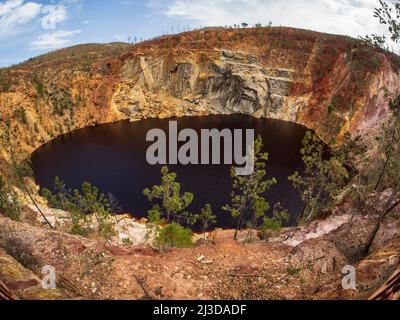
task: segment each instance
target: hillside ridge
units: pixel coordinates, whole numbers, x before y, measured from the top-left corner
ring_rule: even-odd
[[[347,132],[354,133],[375,126],[387,113],[387,97],[398,93],[399,72],[387,55],[372,48],[355,39],[289,28],[259,28],[255,29],[208,29],[155,39],[135,45],[93,45],[101,53],[96,53],[91,45],[63,49],[11,68],[0,70],[0,109],[2,113],[2,123],[0,131],[4,131],[4,124],[10,122],[18,138],[18,148],[29,153],[56,137],[79,128],[124,119],[138,120],[150,117],[168,118],[172,116],[240,113],[258,117],[265,117],[295,122],[314,130],[328,143],[340,138]]]

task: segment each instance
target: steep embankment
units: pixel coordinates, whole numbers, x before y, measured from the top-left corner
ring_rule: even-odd
[[[315,130],[327,143],[347,132],[353,132],[373,126],[383,118],[387,112],[386,96],[398,92],[399,73],[395,63],[396,57],[391,57],[364,45],[360,41],[345,37],[287,28],[260,28],[236,30],[211,29],[160,38],[133,46],[121,44],[77,46],[48,54],[11,68],[0,70],[0,109],[1,113],[0,132],[9,125],[16,147],[27,152],[32,151],[55,137],[72,130],[100,123],[129,118],[134,120],[152,117],[164,117],[188,115],[204,115],[212,113],[239,113],[262,117],[268,117],[297,122]]]

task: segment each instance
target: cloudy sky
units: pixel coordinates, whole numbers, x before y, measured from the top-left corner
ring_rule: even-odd
[[[243,22],[254,24],[258,22],[266,24],[270,21],[275,25],[291,26],[332,33],[355,36],[385,32],[373,16],[373,9],[379,0],[0,0],[0,66],[6,66],[55,49],[79,43],[125,41],[129,39],[144,39],[165,33],[181,31],[201,26],[239,24]]]

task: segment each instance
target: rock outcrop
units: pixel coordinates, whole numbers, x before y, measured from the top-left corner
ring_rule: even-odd
[[[50,290],[43,287],[41,278],[40,278],[30,270],[24,266],[14,258],[1,249],[0,250],[0,300],[16,300],[20,299],[27,300],[65,300],[74,299],[78,297],[76,294],[68,292],[68,290],[62,290],[55,288]],[[28,262],[29,253],[20,250],[19,257],[23,262]],[[8,245],[12,245],[15,247],[9,248],[15,254],[17,254],[16,242]]]

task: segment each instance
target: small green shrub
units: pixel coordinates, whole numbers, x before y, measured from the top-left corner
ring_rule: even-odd
[[[277,221],[273,219],[266,217],[265,219],[264,217],[263,223],[260,228],[260,232],[261,238],[265,239],[268,238],[268,233],[273,232],[271,233],[276,233],[280,231],[282,227],[280,223]]]
[[[1,175],[0,177],[0,213],[4,214],[7,217],[15,221],[18,221],[20,217],[20,207],[18,199],[16,194],[12,189],[8,187],[5,181]]]
[[[19,107],[19,108],[15,110],[13,114],[14,118],[18,119],[22,124],[27,124],[27,115],[26,111],[24,107]]]
[[[0,72],[0,92],[7,92],[10,90],[11,86],[11,80],[10,75],[6,72]]]
[[[263,222],[259,229],[259,237],[264,240],[268,240],[271,236],[280,232],[284,223],[289,221],[290,216],[289,212],[285,209],[283,209],[280,203],[277,203],[274,207],[273,213],[273,217],[272,218],[266,217],[263,219]]]
[[[286,272],[291,276],[297,276],[302,270],[302,268],[298,268],[293,266],[289,266],[288,268],[287,266]]]
[[[123,238],[122,241],[123,245],[126,246],[132,246],[133,244],[133,243],[130,238]]]
[[[108,214],[106,215],[102,215],[98,218],[99,228],[99,232],[100,236],[109,241],[115,236],[118,234],[115,230],[114,226],[114,222],[111,220],[109,215]]]
[[[55,180],[55,195],[49,189],[43,189],[41,193],[44,198],[48,201],[48,205],[51,207],[63,210],[70,213],[71,217],[71,228],[70,233],[84,236],[88,235],[91,231],[95,231],[102,237],[107,240],[109,240],[116,235],[114,228],[114,223],[112,220],[112,215],[111,206],[106,196],[102,193],[94,186],[87,182],[83,183],[80,190],[75,189],[75,190],[68,189],[64,182],[57,177]],[[91,230],[90,223],[91,221],[90,216],[94,216],[98,224],[97,230]]]
[[[47,94],[53,107],[53,113],[57,115],[62,116],[64,115],[66,110],[72,110],[73,104],[73,99],[69,89],[64,88],[56,86],[57,85],[52,84],[50,86]]]
[[[167,225],[161,229],[158,236],[156,240],[156,245],[160,250],[165,251],[175,247],[178,248],[184,248],[192,246],[192,231],[181,226],[175,223]]]
[[[46,94],[45,86],[42,77],[37,74],[36,73],[33,77],[32,82],[34,83],[37,92],[40,97],[44,97]]]
[[[88,230],[80,224],[78,223],[72,223],[71,230],[70,228],[70,233],[73,235],[83,236],[84,237],[88,236]]]
[[[329,104],[328,109],[328,113],[331,114],[334,112],[335,108],[334,104],[330,103],[332,104]]]

